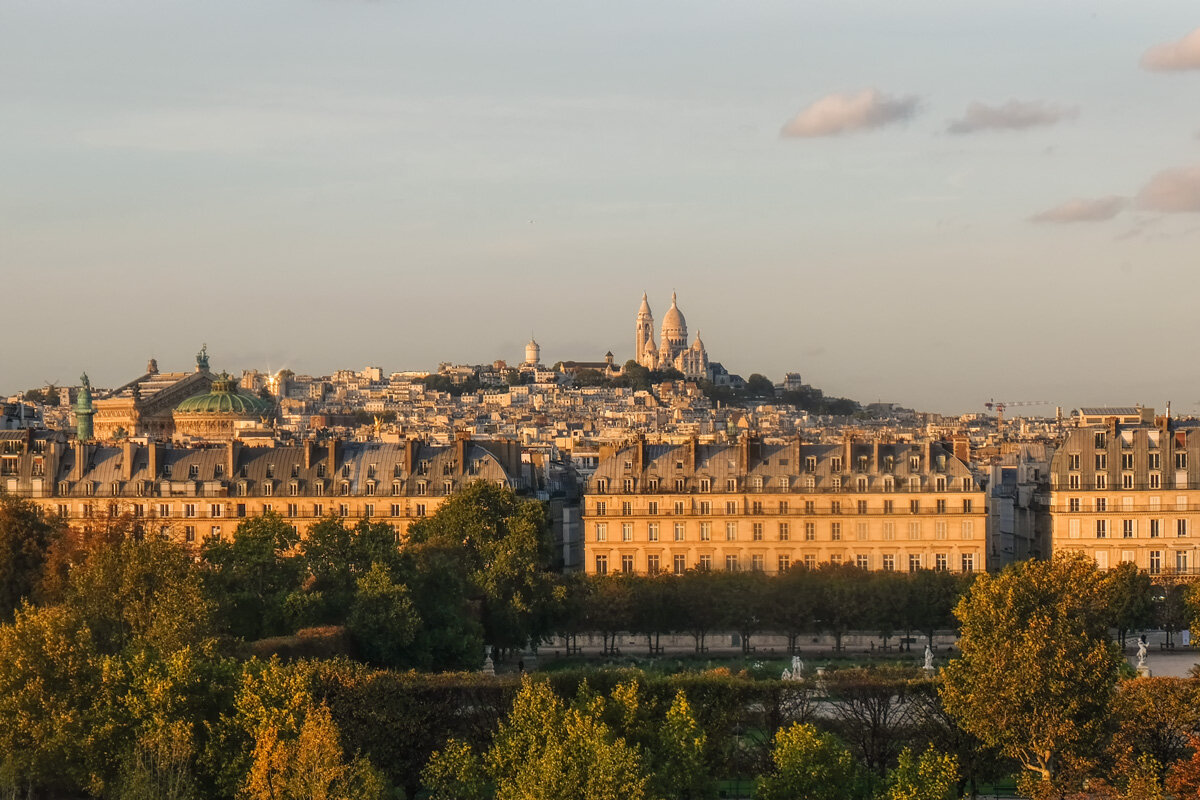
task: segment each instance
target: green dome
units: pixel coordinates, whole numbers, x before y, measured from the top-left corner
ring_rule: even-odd
[[[274,409],[274,403],[253,395],[239,393],[233,380],[225,374],[212,382],[209,393],[195,395],[184,400],[176,406],[175,412],[183,414],[221,414],[260,417],[272,414]]]

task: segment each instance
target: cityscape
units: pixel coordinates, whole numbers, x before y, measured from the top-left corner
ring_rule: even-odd
[[[73,3],[5,0],[0,35],[0,258],[6,335],[0,348],[0,800],[1194,800],[1200,797],[1200,387],[1190,364],[1200,188],[1200,32],[1195,3],[773,2],[453,3],[315,0]]]

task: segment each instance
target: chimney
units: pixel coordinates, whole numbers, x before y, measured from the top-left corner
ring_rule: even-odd
[[[331,479],[335,477],[338,466],[338,462],[340,446],[340,441],[336,438],[331,438],[328,442],[328,448],[327,477]]]
[[[634,470],[636,475],[640,475],[645,470],[646,442],[644,434],[639,434],[637,440],[635,448]]]
[[[854,469],[853,454],[853,434],[848,430],[844,433],[843,442],[843,470],[848,471]]]
[[[404,443],[404,466],[408,474],[412,475],[416,473],[416,461],[418,444],[416,439],[412,437],[406,437]]]
[[[927,438],[924,442],[924,450],[923,469],[927,472],[932,471],[932,457],[933,443],[932,439]]]
[[[158,442],[151,440],[147,446],[147,469],[150,481],[156,481],[159,476],[158,472],[159,446]]]
[[[86,470],[86,465],[88,458],[88,446],[77,439],[73,441],[74,459],[73,466],[70,475],[71,481],[78,481],[82,480]]]
[[[236,474],[238,458],[240,451],[240,443],[232,440],[227,443],[225,455],[225,474],[227,480],[231,480]]]
[[[470,433],[466,431],[460,431],[455,433],[455,445],[454,456],[456,475],[460,476],[464,474],[467,454],[467,449],[471,440]]]
[[[791,464],[793,469],[789,470],[794,474],[798,474],[802,465],[801,456],[802,451],[801,446],[801,438],[798,432],[791,443]]]
[[[307,438],[303,443],[303,461],[305,470],[310,470],[313,464],[314,444],[313,440]]]
[[[970,442],[969,437],[964,434],[955,434],[953,441],[953,452],[955,457],[966,463],[970,463]]]
[[[882,466],[880,460],[880,440],[876,437],[872,443],[871,469],[877,473],[882,471]]]
[[[133,442],[126,438],[122,443],[122,455],[120,477],[120,481],[131,481],[133,472],[133,463],[136,452],[136,450]]]
[[[750,467],[750,437],[748,433],[743,433],[739,440],[738,446],[739,470],[742,475],[748,474]]]
[[[688,439],[687,450],[687,465],[692,472],[696,471],[698,464],[698,443],[697,438],[694,434]]]

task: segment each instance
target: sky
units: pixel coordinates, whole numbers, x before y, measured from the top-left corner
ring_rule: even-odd
[[[204,0],[3,0],[0,9],[0,278],[5,334],[0,352],[0,394],[89,376],[98,387],[127,382],[154,356],[163,370],[189,370],[205,342],[215,370],[435,369],[438,363],[518,362],[532,333],[546,361],[632,357],[634,319],[644,290],[659,323],[675,290],[693,337],[699,329],[711,357],[739,374],[797,372],[827,393],[951,413],[981,411],[988,399],[1070,406],[1139,403],[1200,414],[1200,378],[1194,364],[1200,255],[1200,13],[1194,1],[786,0],[544,0]]]

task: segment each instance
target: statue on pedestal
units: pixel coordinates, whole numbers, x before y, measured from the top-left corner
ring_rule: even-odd
[[[1144,636],[1139,639],[1138,645],[1137,656],[1138,661],[1136,666],[1139,670],[1145,667],[1145,662],[1148,654],[1147,649],[1147,644]]]
[[[933,664],[933,654],[930,646],[927,644],[925,648],[924,659],[924,670],[927,672],[933,672],[934,669]]]

